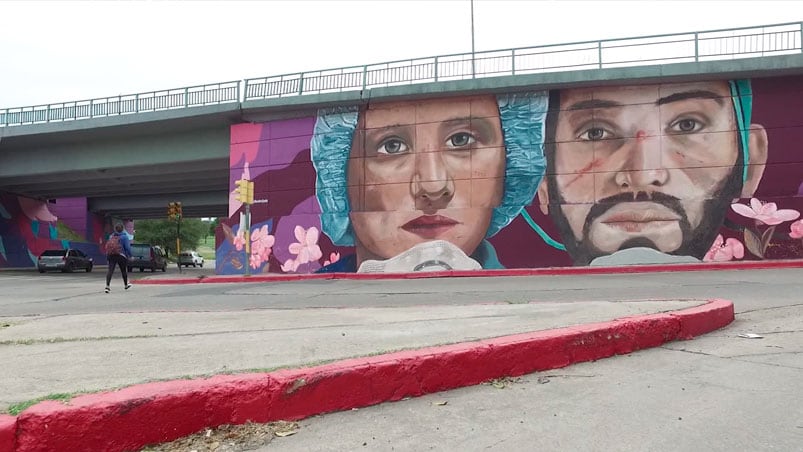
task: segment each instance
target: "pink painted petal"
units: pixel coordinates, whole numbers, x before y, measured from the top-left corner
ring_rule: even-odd
[[[299,244],[305,244],[306,232],[303,227],[299,226],[301,225],[296,225],[294,230],[294,234],[296,239]]]
[[[294,272],[298,269],[298,265],[295,260],[291,259],[288,259],[285,263],[281,265],[281,269],[286,272]]]
[[[775,218],[781,219],[782,222],[795,220],[800,217],[800,213],[796,210],[792,209],[780,209],[774,213]]]
[[[308,248],[304,247],[302,247],[299,254],[298,253],[297,262],[300,264],[304,264],[310,262],[310,254]]]
[[[803,220],[799,220],[797,221],[796,221],[790,225],[790,237],[793,238],[800,239],[798,238],[803,238]]]
[[[309,253],[309,262],[316,261],[322,257],[322,252],[319,246],[317,245],[314,245],[307,247],[307,249]]]
[[[776,204],[772,202],[768,202],[767,204],[766,202],[758,212],[763,215],[774,215],[774,213],[778,210]]]
[[[332,252],[331,254],[330,252],[330,259],[331,263],[334,263],[340,260],[340,254],[336,252]]]
[[[733,211],[742,216],[748,218],[756,218],[757,214],[754,210],[744,204],[740,204],[732,204],[731,207]]]
[[[726,242],[726,246],[730,248],[734,257],[740,259],[744,257],[744,247],[742,243],[737,239],[733,238],[729,238]]]
[[[36,220],[46,222],[52,222],[59,221],[57,217],[49,211],[48,207],[46,202],[34,199],[23,197],[18,197],[18,203],[26,217],[33,221]]]
[[[306,244],[308,246],[317,245],[317,244],[319,237],[319,232],[317,228],[313,226],[312,225],[307,232],[305,245]]]
[[[750,202],[750,206],[755,213],[761,212],[762,207],[763,205],[759,199],[755,198],[751,198]]]
[[[796,219],[801,215],[798,211],[791,209],[783,209],[775,211],[770,215],[759,215],[757,219],[769,225],[777,225],[786,221],[791,221]]]
[[[274,246],[275,242],[275,236],[271,235],[267,235],[267,237],[265,240],[266,246],[271,247],[271,248]]]
[[[303,249],[303,246],[299,243],[293,243],[289,245],[288,249],[290,253],[296,255],[300,254]]]

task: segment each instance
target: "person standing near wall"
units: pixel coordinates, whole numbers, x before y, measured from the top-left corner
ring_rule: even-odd
[[[130,246],[130,240],[125,232],[122,224],[119,223],[115,225],[115,232],[110,235],[105,247],[105,251],[107,256],[108,266],[106,277],[105,293],[110,293],[110,283],[116,265],[119,266],[125,289],[126,291],[133,286],[128,282],[127,267],[127,263],[132,254]]]

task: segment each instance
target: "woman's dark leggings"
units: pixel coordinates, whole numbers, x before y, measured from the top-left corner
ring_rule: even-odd
[[[124,285],[128,285],[127,266],[127,258],[124,256],[116,254],[107,256],[108,264],[108,268],[106,276],[106,286],[109,287],[111,280],[115,267],[115,265],[119,266],[123,279]]]

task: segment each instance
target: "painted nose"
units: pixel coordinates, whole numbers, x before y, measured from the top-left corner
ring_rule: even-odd
[[[614,178],[620,188],[636,191],[648,190],[663,186],[668,182],[669,174],[662,161],[662,140],[660,135],[640,130],[636,132],[635,137],[629,138],[624,150],[627,154],[624,162]]]
[[[429,151],[419,153],[415,155],[416,160],[415,164],[416,166],[411,188],[416,201],[417,208],[433,207],[433,204],[438,203],[445,205],[451,200],[454,194],[454,184],[443,157],[442,151]]]

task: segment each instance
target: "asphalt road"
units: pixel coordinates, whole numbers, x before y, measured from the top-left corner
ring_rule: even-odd
[[[123,297],[103,295],[105,270],[99,269],[90,273],[53,273],[39,274],[34,271],[16,271],[0,272],[0,316],[50,315],[158,310],[211,310],[334,307],[442,305],[457,305],[492,302],[519,303],[537,301],[552,302],[705,298],[724,298],[734,301],[739,312],[803,302],[801,296],[803,269],[660,273],[572,276],[495,277],[365,281],[321,280],[289,282],[233,284],[136,285]],[[214,270],[206,267],[182,269],[182,276],[209,274]],[[112,295],[122,291],[122,283],[118,273],[112,283]],[[133,272],[133,278],[150,277],[150,272]],[[178,275],[177,268],[168,268],[168,275]]]
[[[664,451],[803,450],[803,301],[800,269],[614,275],[431,279],[391,281],[323,281],[242,284],[138,285],[124,293],[118,275],[111,295],[103,294],[102,272],[40,275],[34,272],[0,272],[0,316],[55,316],[90,313],[179,311],[215,311],[385,306],[463,306],[492,302],[522,303],[536,301],[571,303],[580,301],[725,298],[735,302],[737,320],[726,328],[697,339],[548,372],[527,375],[500,387],[483,385],[352,411],[325,415],[304,420],[297,435],[276,439],[262,450],[637,450]],[[738,333],[759,333],[763,339],[739,338]],[[190,268],[185,273],[210,271]]]

